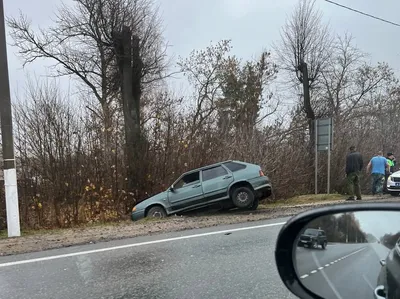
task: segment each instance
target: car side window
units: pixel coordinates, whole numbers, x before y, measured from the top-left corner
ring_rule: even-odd
[[[235,172],[246,168],[246,165],[240,164],[241,163],[231,162],[227,162],[223,164],[225,165],[223,166],[226,166],[230,171]]]
[[[210,168],[202,171],[202,180],[205,181],[213,179],[219,177],[227,175],[229,173],[221,166],[215,166],[217,167]]]
[[[186,186],[187,185],[188,185],[200,182],[199,173],[200,172],[194,172],[183,176],[174,186],[175,189],[178,189]]]

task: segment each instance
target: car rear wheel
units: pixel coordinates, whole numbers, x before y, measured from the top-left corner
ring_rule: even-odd
[[[235,189],[232,194],[232,200],[235,206],[239,208],[247,208],[251,206],[253,204],[254,200],[254,194],[252,190],[250,188],[246,187],[240,187],[236,189]]]
[[[251,205],[249,209],[252,210],[256,210],[258,207],[259,203],[259,199],[255,198],[257,199],[254,199],[253,204]]]
[[[327,245],[327,241],[324,241],[322,244],[322,249],[326,249]]]
[[[166,217],[166,212],[164,208],[160,206],[153,206],[155,207],[150,208],[148,212],[147,213],[146,217],[158,218],[162,218]]]

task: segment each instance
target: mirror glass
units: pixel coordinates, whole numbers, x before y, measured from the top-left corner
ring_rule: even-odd
[[[400,298],[400,212],[378,211],[363,211],[349,213],[328,215],[316,219],[306,225],[298,236],[294,245],[294,258],[297,275],[304,286],[314,293],[324,298],[344,299],[349,298]]]

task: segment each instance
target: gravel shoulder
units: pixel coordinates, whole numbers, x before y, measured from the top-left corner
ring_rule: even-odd
[[[145,219],[137,222],[133,222],[129,220],[116,223],[65,229],[59,230],[47,230],[31,231],[20,237],[16,238],[6,238],[0,239],[0,256],[40,251],[76,245],[86,244],[146,235],[158,234],[168,232],[178,231],[222,225],[248,222],[292,216],[313,208],[332,205],[346,202],[341,200],[326,200],[318,202],[296,204],[268,205],[261,205],[259,209],[255,211],[232,211],[224,213],[219,212],[212,214],[211,213],[169,217],[161,220],[149,220]],[[399,201],[399,199],[386,197],[382,198],[366,198],[362,201],[374,202],[375,201]]]

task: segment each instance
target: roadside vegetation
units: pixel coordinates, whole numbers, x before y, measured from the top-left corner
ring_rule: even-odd
[[[223,160],[235,159],[261,165],[273,183],[274,193],[272,198],[261,205],[260,209],[336,200],[343,194],[345,157],[350,145],[356,145],[367,161],[378,148],[399,153],[400,130],[392,130],[400,111],[400,85],[391,67],[383,62],[371,64],[367,53],[357,47],[351,34],[337,35],[324,21],[313,0],[301,0],[281,29],[281,39],[272,43],[267,36],[263,37],[267,51],[260,49],[255,59],[247,60],[232,54],[233,45],[239,41],[221,40],[174,60],[166,54],[168,43],[163,37],[161,16],[151,0],[121,1],[75,0],[70,6],[64,5],[55,13],[57,22],[49,27],[38,30],[29,21],[29,16],[9,16],[8,24],[13,44],[24,64],[33,64],[40,59],[51,65],[52,77],[45,79],[27,78],[27,91],[14,91],[18,96],[13,99],[21,220],[23,229],[66,228],[127,219],[134,204],[167,188],[180,174],[188,170]],[[331,158],[331,195],[308,196],[314,191],[313,119],[332,116],[335,124],[334,145]],[[191,86],[185,94],[173,88],[173,73],[185,75],[180,80]],[[308,68],[310,98],[303,97],[304,69],[299,68],[304,62]],[[70,77],[73,92],[66,92],[60,87],[58,77]],[[4,186],[0,184],[0,217],[5,218]],[[319,168],[321,174],[326,173],[326,156],[321,152]],[[320,193],[325,192],[326,180],[323,174],[319,179]],[[368,178],[364,176],[362,184],[364,191],[368,190]],[[147,225],[147,220],[137,225]]]

